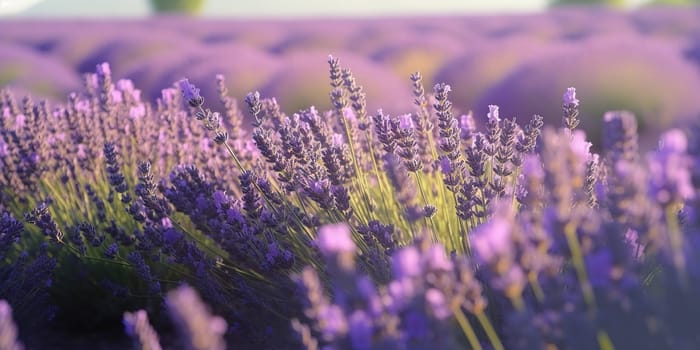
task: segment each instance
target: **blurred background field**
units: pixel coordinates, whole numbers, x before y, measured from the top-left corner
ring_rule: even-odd
[[[70,91],[82,91],[81,73],[92,71],[97,63],[110,61],[115,77],[132,79],[149,100],[157,98],[162,89],[185,76],[204,89],[204,97],[215,98],[215,74],[224,74],[232,94],[240,100],[249,92],[257,89],[265,96],[275,96],[287,114],[312,105],[325,109],[330,107],[325,63],[328,53],[340,58],[346,67],[350,67],[368,94],[368,109],[372,114],[380,107],[391,113],[410,111],[410,72],[421,71],[428,86],[441,81],[453,85],[453,102],[460,112],[474,111],[478,121],[484,119],[490,103],[500,105],[502,115],[526,120],[538,113],[550,121],[559,121],[560,107],[556,99],[548,98],[573,85],[579,90],[583,123],[595,142],[598,138],[598,126],[605,110],[630,109],[640,118],[640,132],[651,141],[664,129],[700,115],[700,10],[694,7],[648,6],[631,10],[608,6],[561,6],[542,13],[536,1],[508,13],[495,14],[499,3],[488,13],[425,14],[395,12],[363,13],[354,17],[332,12],[333,17],[305,16],[295,12],[269,12],[276,16],[263,16],[272,1],[262,1],[259,10],[246,15],[249,5],[230,3],[231,18],[211,16],[222,2],[185,4],[190,14],[206,9],[204,18],[170,12],[168,16],[144,17],[144,3],[112,12],[119,18],[104,18],[108,10],[58,11],[57,2],[44,1],[25,14],[4,16],[0,23],[0,86],[51,100],[62,100]]]
[[[285,113],[293,113],[313,105],[323,111],[331,108],[327,55],[339,57],[343,66],[350,68],[367,95],[367,109],[372,115],[380,108],[394,116],[414,110],[409,74],[421,71],[427,91],[432,91],[432,85],[441,81],[453,86],[450,98],[458,114],[472,112],[482,128],[491,104],[499,105],[501,118],[517,117],[522,125],[538,113],[550,124],[561,124],[561,95],[570,85],[577,88],[583,125],[598,151],[604,112],[626,109],[638,116],[643,151],[651,149],[662,131],[700,118],[700,10],[689,2],[675,0],[644,2],[562,0],[553,5],[542,1],[497,0],[493,2],[471,1],[395,1],[358,0],[345,2],[269,0],[244,1],[218,0],[167,0],[148,2],[144,0],[105,1],[83,0],[0,0],[0,89],[9,88],[18,99],[29,93],[36,102],[46,98],[53,108],[63,102],[70,92],[86,93],[83,74],[94,71],[103,62],[110,62],[113,80],[131,79],[145,100],[154,101],[184,76],[201,89],[208,108],[224,111],[217,95],[216,74],[223,74],[228,89],[241,105],[246,93],[257,90],[265,97],[275,97]],[[105,309],[102,297],[74,298],[82,285],[62,275],[53,286],[65,310],[86,323],[99,324],[90,312],[97,310],[111,317],[128,308],[114,304]],[[145,152],[128,156],[128,165],[150,153],[175,155],[173,144],[165,147],[165,132],[139,145]],[[200,135],[179,133],[190,126],[184,118],[164,125],[186,150]],[[124,341],[121,329],[101,340],[117,348]],[[155,111],[156,120],[146,128],[152,133],[168,114]],[[227,183],[237,183],[228,165],[211,171],[229,176]],[[159,157],[158,172],[171,171],[165,159]],[[11,117],[10,109],[0,109],[0,119]],[[80,149],[81,143],[75,141],[64,149]],[[198,145],[210,152],[208,139]],[[210,164],[204,151],[200,164]],[[64,348],[84,348],[88,345],[68,345]],[[49,334],[40,338],[65,340]],[[24,116],[11,122],[24,124]],[[73,271],[65,261],[63,271]],[[43,348],[60,348],[44,343]],[[84,344],[98,341],[85,338]]]

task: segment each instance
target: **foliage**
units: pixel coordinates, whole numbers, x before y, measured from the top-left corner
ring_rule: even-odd
[[[150,0],[151,4],[153,8],[156,12],[164,12],[166,13],[173,12],[191,14],[195,14],[201,11],[205,3],[205,0]]]

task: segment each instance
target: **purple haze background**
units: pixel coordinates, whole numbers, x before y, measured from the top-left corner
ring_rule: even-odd
[[[630,109],[639,117],[641,135],[655,141],[659,131],[700,115],[700,102],[695,93],[700,85],[700,12],[696,9],[645,9],[632,12],[619,12],[593,9],[560,9],[540,14],[456,17],[310,20],[203,20],[170,17],[141,20],[17,20],[0,23],[0,85],[41,98],[60,100],[71,91],[82,91],[81,74],[92,71],[97,63],[109,61],[116,78],[129,78],[150,100],[160,95],[160,91],[185,76],[203,89],[203,95],[211,101],[215,100],[215,74],[224,74],[231,94],[241,101],[249,91],[258,90],[265,96],[275,96],[287,113],[312,105],[325,109],[329,107],[327,73],[323,67],[329,53],[341,58],[344,66],[351,68],[368,95],[368,112],[373,113],[380,107],[393,114],[409,111],[411,102],[409,73],[422,71],[427,87],[440,81],[452,85],[454,106],[461,112],[474,111],[478,120],[483,120],[490,104],[499,104],[504,116],[528,120],[535,112],[549,121],[559,121],[560,107],[549,97],[569,86],[575,86],[583,103],[581,110],[584,125],[594,141],[598,140],[600,121],[605,110]]]

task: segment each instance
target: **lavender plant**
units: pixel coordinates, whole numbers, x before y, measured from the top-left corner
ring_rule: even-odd
[[[24,349],[23,345],[18,340],[17,328],[12,317],[12,310],[6,300],[0,300],[0,348],[10,350],[20,350]]]
[[[123,321],[126,333],[133,338],[136,346],[137,347],[143,350],[158,350],[162,349],[156,332],[150,324],[148,318],[146,311],[142,310],[139,310],[133,313],[126,312],[124,315]]]
[[[700,292],[697,265],[699,131],[671,130],[662,135],[658,149],[645,157],[638,154],[635,116],[627,112],[609,112],[604,118],[606,129],[601,155],[592,153],[584,132],[578,129],[580,103],[573,88],[567,89],[562,98],[562,128],[543,127],[543,118],[536,115],[523,127],[492,104],[487,115],[461,114],[452,107],[450,85],[436,84],[428,94],[418,73],[411,75],[415,110],[399,115],[368,111],[364,91],[350,70],[329,56],[330,108],[327,112],[311,107],[287,116],[275,99],[253,91],[245,100],[253,128],[242,127],[237,105],[227,94],[222,77],[217,78],[223,114],[202,97],[198,88],[186,78],[164,91],[155,104],[145,103],[129,80],[113,81],[109,64],[97,65],[97,74],[85,75],[86,92],[71,94],[67,103],[52,110],[27,98],[18,104],[8,91],[0,95],[1,187],[0,292],[18,310],[28,310],[35,299],[56,306],[63,319],[79,308],[68,301],[76,292],[93,297],[79,301],[92,313],[109,297],[116,302],[102,312],[106,323],[119,317],[138,348],[160,349],[156,331],[164,322],[161,312],[162,297],[186,348],[219,349],[230,343],[242,348],[372,349],[470,348],[475,349],[535,349],[694,348],[700,344],[690,321],[700,313],[695,296]],[[217,315],[212,317],[195,290]]]

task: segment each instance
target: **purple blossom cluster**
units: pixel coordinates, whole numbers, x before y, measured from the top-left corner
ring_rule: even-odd
[[[395,252],[391,259],[392,279],[386,284],[378,286],[366,275],[358,271],[355,259],[357,249],[351,238],[350,226],[342,224],[322,226],[318,233],[318,244],[324,257],[330,279],[331,298],[326,293],[318,271],[308,267],[295,277],[304,296],[304,321],[296,319],[291,322],[305,349],[325,348],[330,349],[421,349],[433,346],[444,349],[463,348],[464,344],[454,333],[450,322],[454,311],[464,317],[461,307],[482,316],[487,305],[480,283],[476,280],[469,262],[465,257],[448,257],[442,245],[430,243],[427,239],[419,239],[413,244]]]
[[[603,116],[606,130],[599,155],[578,125],[581,102],[572,87],[561,98],[562,128],[545,127],[537,114],[524,126],[492,104],[484,116],[473,113],[458,115],[452,105],[450,84],[436,84],[428,94],[418,73],[409,76],[414,96],[412,112],[395,115],[368,112],[363,87],[337,57],[328,57],[331,108],[325,112],[312,107],[287,115],[276,99],[252,91],[244,101],[253,123],[250,135],[241,126],[242,112],[217,76],[221,114],[193,82],[183,78],[152,104],[143,100],[130,81],[113,79],[109,64],[98,64],[95,74],[85,75],[86,89],[53,108],[25,97],[19,104],[8,90],[0,94],[0,212],[0,299],[0,325],[11,325],[8,303],[14,308],[20,335],[39,320],[75,321],[70,315],[90,315],[107,323],[117,315],[137,348],[158,349],[174,330],[186,349],[261,348],[348,349],[531,349],[694,348],[700,345],[691,323],[700,313],[696,297],[700,292],[700,195],[700,128],[673,129],[663,133],[657,150],[640,156],[635,116],[629,112],[613,111]],[[0,327],[0,341],[18,347],[15,326]]]

